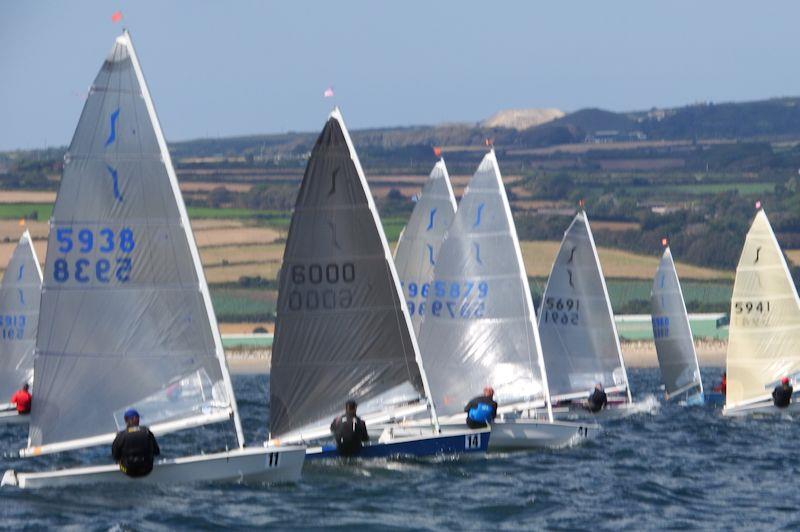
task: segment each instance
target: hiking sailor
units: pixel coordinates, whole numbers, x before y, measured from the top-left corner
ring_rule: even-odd
[[[131,477],[142,477],[148,475],[153,469],[154,457],[160,455],[160,449],[152,432],[145,426],[139,424],[139,414],[136,410],[131,408],[124,413],[126,428],[118,433],[112,445],[112,456],[119,465],[121,471]]]
[[[483,395],[474,398],[468,402],[464,409],[467,414],[467,425],[473,429],[486,427],[489,422],[493,422],[497,414],[498,404],[493,400],[494,394],[494,389],[490,386],[486,386],[483,391]]]
[[[789,406],[793,392],[793,388],[788,377],[783,377],[780,384],[775,387],[772,393],[773,402],[776,407],[781,408],[785,408]]]
[[[586,409],[593,413],[597,413],[605,407],[607,403],[607,397],[602,384],[598,382],[593,392],[588,399],[586,403]]]
[[[19,415],[26,415],[30,414],[31,410],[32,396],[29,391],[29,384],[25,383],[20,390],[14,393],[10,401],[15,407]]]
[[[362,446],[362,442],[367,442],[369,439],[365,422],[361,418],[356,415],[357,403],[353,400],[348,400],[345,405],[345,415],[334,419],[330,427],[331,432],[334,434],[338,453],[342,456],[355,456],[360,453]]]

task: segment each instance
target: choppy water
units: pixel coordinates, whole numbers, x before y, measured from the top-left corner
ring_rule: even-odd
[[[0,493],[0,522],[4,528],[70,526],[81,529],[236,528],[270,526],[283,528],[340,527],[439,529],[613,529],[694,528],[727,529],[800,527],[800,495],[796,483],[800,467],[800,425],[790,419],[736,420],[722,418],[718,409],[664,406],[653,413],[605,423],[599,439],[579,447],[556,451],[493,455],[472,461],[433,463],[417,461],[383,462],[354,466],[306,466],[301,483],[277,487],[260,487],[209,485],[155,488],[106,486],[94,489],[23,491],[5,488]],[[266,379],[262,376],[233,377],[248,440],[263,441],[266,433]],[[164,453],[175,457],[212,444],[224,446],[223,426],[160,439]],[[658,370],[630,370],[630,377],[637,400],[658,392]],[[46,457],[34,462],[5,457],[2,466],[24,469],[72,463],[61,457]],[[0,428],[0,444],[6,452],[20,448],[26,436],[20,427]],[[718,378],[719,370],[703,371],[707,385]],[[107,449],[101,449],[79,460],[98,459]]]

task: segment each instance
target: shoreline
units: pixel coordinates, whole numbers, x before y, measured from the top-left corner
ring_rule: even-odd
[[[226,350],[226,357],[231,374],[239,375],[268,374],[271,357],[271,349],[238,349]],[[622,341],[621,346],[626,367],[631,368],[658,368],[658,363],[654,341]],[[724,367],[726,354],[727,342],[720,340],[697,340],[695,344],[699,365],[703,367]]]

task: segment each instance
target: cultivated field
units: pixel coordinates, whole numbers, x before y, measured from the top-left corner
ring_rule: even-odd
[[[598,253],[604,275],[608,278],[635,279],[652,279],[654,275],[658,264],[659,258],[655,256],[647,256],[610,248],[600,247]],[[528,276],[535,277],[548,277],[560,243],[552,241],[521,242],[523,256]],[[676,268],[681,279],[694,279],[711,280],[732,279],[734,273],[688,265],[678,262]]]

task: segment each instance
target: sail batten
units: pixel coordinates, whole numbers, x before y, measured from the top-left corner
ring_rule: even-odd
[[[702,382],[690,325],[681,288],[670,249],[666,247],[657,269],[651,293],[652,323],[655,344],[662,378],[667,394],[673,395],[695,388],[702,394]]]
[[[727,356],[727,380],[726,409],[740,407],[768,398],[771,387],[783,377],[796,374],[800,369],[800,300],[782,252],[766,215],[763,209],[758,211],[747,234],[737,269],[731,304],[731,315]]]
[[[543,296],[539,316],[539,329],[552,397],[575,396],[588,393],[599,381],[608,389],[626,389],[630,401],[628,381],[609,298],[592,234],[585,213],[580,211],[566,231],[553,266]]]
[[[279,281],[278,309],[271,365],[270,407],[270,433],[277,438],[303,430],[326,428],[334,416],[341,412],[345,401],[352,398],[359,403],[359,414],[363,416],[382,411],[396,403],[417,400],[426,395],[426,384],[418,362],[418,349],[386,239],[367,182],[338,108],[332,112],[312,151],[298,195],[287,240]]]
[[[184,428],[187,420],[212,415],[232,416],[241,446],[243,437],[216,321],[189,221],[166,144],[130,37],[126,31],[116,41],[93,84],[107,89],[90,92],[67,154],[51,221],[40,313],[43,327],[39,327],[35,360],[36,402],[31,418],[29,447],[57,447],[67,441],[88,441],[115,432],[124,426],[123,413],[126,408],[136,408],[147,425]],[[92,390],[92,409],[84,408],[86,390]]]
[[[492,150],[484,158],[464,194],[439,250],[428,295],[424,302],[426,307],[420,330],[420,344],[424,365],[429,376],[434,402],[440,415],[452,415],[463,411],[464,405],[485,386],[492,386],[500,404],[548,402],[547,379],[541,363],[541,351],[530,292],[514,224],[495,154]]]
[[[440,159],[434,166],[424,186],[407,224],[399,239],[394,259],[416,336],[418,337],[424,311],[424,303],[432,281],[434,268],[445,233],[452,222],[456,209],[455,199],[444,159]]]
[[[30,234],[26,229],[20,239],[5,270],[0,288],[0,402],[5,402],[24,383],[30,383],[33,376],[33,361],[35,342],[39,319],[39,309],[41,293],[42,275]]]

